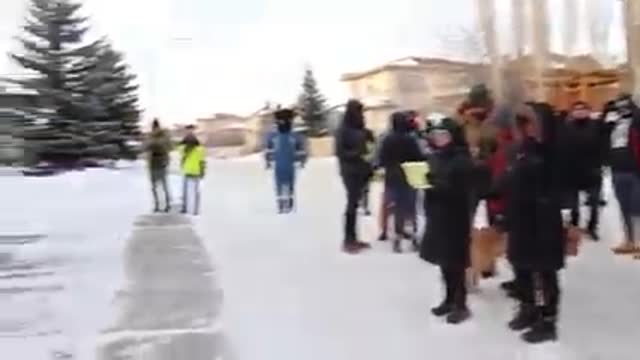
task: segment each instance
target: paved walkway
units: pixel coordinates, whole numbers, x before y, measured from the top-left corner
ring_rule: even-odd
[[[140,217],[135,223],[133,233],[125,252],[125,269],[128,285],[116,295],[116,305],[121,312],[113,327],[104,332],[98,347],[98,360],[146,359],[163,360],[183,359],[196,360],[214,360],[220,357],[222,350],[222,340],[218,319],[221,308],[222,292],[217,286],[215,272],[206,250],[188,218],[180,215],[171,214],[167,215],[148,215]]]

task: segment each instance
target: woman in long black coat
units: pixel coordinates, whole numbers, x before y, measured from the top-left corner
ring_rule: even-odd
[[[465,281],[465,271],[470,261],[469,253],[471,220],[471,193],[470,174],[473,166],[468,150],[455,140],[458,129],[452,119],[443,119],[440,124],[434,127],[431,134],[437,149],[430,159],[429,183],[433,186],[425,192],[425,207],[428,207],[429,221],[420,250],[421,258],[440,267],[445,287],[445,297],[441,304],[431,310],[434,315],[439,316],[447,315],[447,322],[457,324],[467,319],[471,315],[466,302],[467,293]]]
[[[559,297],[558,270],[564,267],[565,247],[565,237],[561,209],[561,193],[558,176],[557,150],[553,132],[554,119],[549,106],[535,103],[532,110],[517,115],[514,133],[518,140],[514,149],[504,181],[508,201],[507,208],[507,230],[509,238],[507,256],[514,269],[516,277],[516,287],[520,304],[519,310],[508,326],[514,330],[530,329],[521,336],[525,341],[535,343],[555,339]]]

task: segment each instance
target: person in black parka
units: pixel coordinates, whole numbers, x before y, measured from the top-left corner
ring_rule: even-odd
[[[565,251],[565,235],[561,211],[562,181],[559,176],[558,148],[556,138],[556,122],[551,109],[547,104],[532,104],[532,109],[517,114],[514,129],[514,134],[517,140],[503,180],[507,195],[506,226],[509,240],[507,252],[507,257],[515,271],[517,297],[520,303],[519,309],[509,325],[512,330],[529,330],[521,336],[528,343],[537,343],[556,339],[556,325],[560,295],[558,271],[564,267]]]
[[[467,294],[465,279],[465,272],[470,262],[469,250],[472,212],[472,188],[470,180],[473,164],[469,153],[460,140],[458,127],[452,119],[445,118],[437,125],[433,126],[430,134],[436,149],[429,159],[430,169],[428,180],[432,187],[425,191],[425,208],[428,207],[429,220],[420,249],[420,257],[425,260],[440,267],[445,287],[445,298],[439,306],[431,309],[432,313],[437,316],[447,315],[447,322],[455,324],[465,321],[471,315],[466,303]]]
[[[362,103],[356,100],[348,100],[343,120],[336,132],[335,141],[335,152],[339,162],[339,169],[342,180],[345,187],[347,196],[344,227],[343,250],[349,253],[356,253],[371,246],[359,240],[357,236],[357,209],[364,190],[373,172],[371,162],[367,160],[368,151],[367,146],[369,132],[365,127]]]
[[[571,209],[571,220],[573,226],[580,226],[580,193],[585,192],[590,199],[594,199],[597,201],[589,201],[590,215],[587,231],[592,239],[598,240],[599,204],[602,179],[603,154],[602,147],[603,137],[602,122],[591,120],[591,110],[586,103],[579,101],[573,104],[571,111],[560,123],[558,141],[561,148],[559,155],[564,163],[563,169],[566,173],[564,207]]]
[[[394,252],[401,252],[401,242],[402,238],[411,240],[415,249],[417,250],[417,239],[411,234],[406,234],[405,227],[407,222],[413,223],[416,205],[415,191],[408,183],[402,167],[402,163],[425,160],[418,143],[412,133],[411,120],[407,112],[396,112],[391,115],[392,130],[390,134],[384,138],[380,151],[379,158],[380,166],[385,169],[385,188],[388,193],[389,200],[395,204],[394,209],[395,236],[393,246]]]

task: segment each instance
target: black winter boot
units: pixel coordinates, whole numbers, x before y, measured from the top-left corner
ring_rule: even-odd
[[[401,239],[400,237],[396,237],[393,242],[393,252],[397,253],[401,253],[402,251],[401,243]]]
[[[518,331],[524,330],[533,326],[536,322],[539,317],[539,314],[536,310],[535,306],[528,304],[521,304],[518,310],[513,319],[509,321],[508,326],[511,330]]]
[[[445,300],[439,305],[431,309],[431,313],[435,316],[439,317],[444,316],[449,314],[454,310],[454,306],[453,305],[450,301]]]
[[[418,241],[418,239],[416,235],[412,235],[411,239],[413,251],[419,251],[420,247],[420,245]]]
[[[530,344],[538,344],[543,343],[549,341],[557,341],[557,331],[555,322],[555,318],[550,317],[544,318],[539,317],[533,325],[531,329],[521,335],[521,338],[526,342]]]
[[[452,311],[448,314],[446,319],[447,323],[456,325],[461,323],[465,321],[471,317],[471,313],[470,310],[466,307],[454,306]]]

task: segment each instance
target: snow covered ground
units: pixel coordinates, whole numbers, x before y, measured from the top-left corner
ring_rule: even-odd
[[[458,327],[450,326],[429,315],[429,308],[440,300],[440,283],[436,269],[420,261],[413,253],[392,254],[388,244],[376,243],[372,251],[353,257],[339,252],[342,222],[343,192],[333,159],[313,160],[299,176],[299,212],[288,216],[275,215],[272,178],[257,158],[211,162],[203,190],[203,215],[194,220],[218,271],[224,293],[224,306],[222,314],[223,359],[240,360],[329,359],[333,360],[422,359],[433,356],[444,359],[482,359],[493,360],[536,359],[555,360],[638,359],[635,343],[640,337],[640,262],[611,255],[608,248],[620,239],[620,225],[612,205],[603,213],[602,243],[585,243],[580,254],[563,273],[564,288],[559,343],[526,347],[505,325],[514,307],[497,288],[498,281],[509,276],[505,265],[500,279],[483,282],[481,292],[470,296],[474,319]],[[34,360],[59,358],[94,359],[98,333],[112,325],[118,311],[113,294],[125,284],[122,255],[135,217],[150,210],[146,172],[140,166],[116,171],[94,170],[41,179],[0,176],[0,232],[47,233],[46,239],[27,245],[0,244],[0,349],[11,358]],[[377,233],[374,217],[361,222],[362,239],[373,241]],[[607,185],[607,199],[613,199]],[[175,190],[181,185],[174,179]]]

